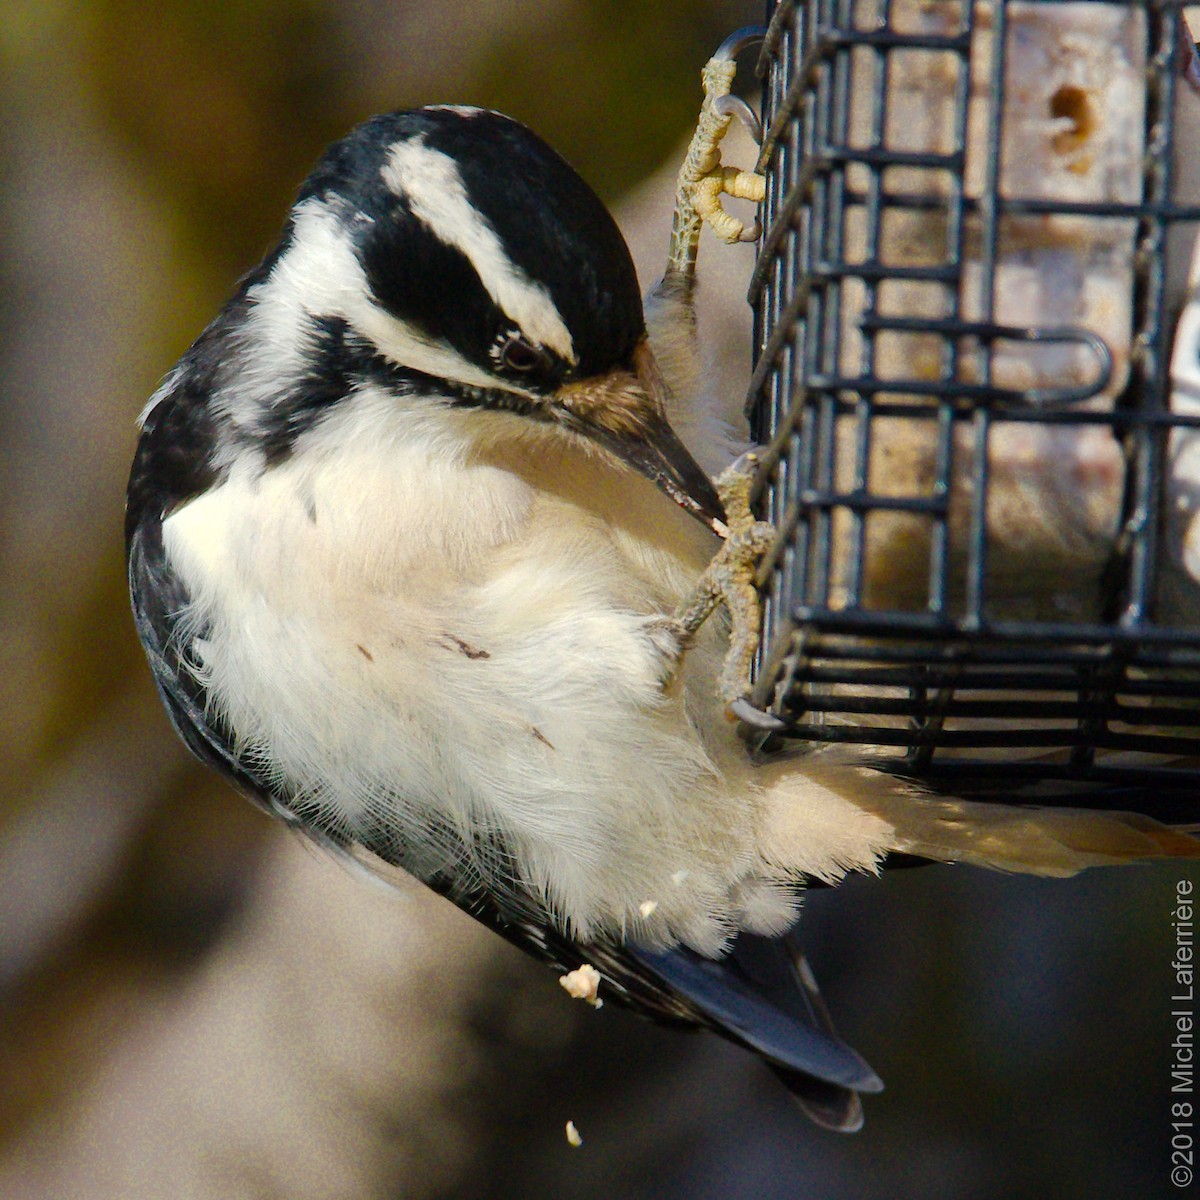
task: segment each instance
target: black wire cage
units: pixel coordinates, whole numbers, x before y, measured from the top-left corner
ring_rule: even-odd
[[[763,232],[749,297],[755,314],[755,363],[747,403],[754,437],[767,448],[757,505],[780,533],[759,575],[765,616],[753,701],[785,722],[790,738],[869,744],[896,769],[958,790],[1036,785],[1040,794],[1131,789],[1166,813],[1200,783],[1200,551],[1190,549],[1200,488],[1200,358],[1188,272],[1200,209],[1200,140],[1200,98],[1183,4],[1156,0],[787,0],[771,6],[763,52]]]

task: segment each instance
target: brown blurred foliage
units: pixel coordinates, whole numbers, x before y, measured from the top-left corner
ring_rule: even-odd
[[[422,930],[408,959],[371,972],[362,966],[396,935],[341,916],[347,935],[313,959],[317,938],[285,914],[261,921],[285,883],[262,865],[282,857],[351,913],[379,897],[343,887],[342,869],[299,852],[258,813],[186,759],[160,711],[127,615],[121,537],[122,497],[137,413],[161,375],[271,241],[297,184],[326,143],[372,112],[438,100],[476,101],[513,110],[558,142],[610,197],[630,186],[682,136],[698,100],[693,82],[705,54],[742,15],[735,4],[522,2],[430,5],[257,0],[217,4],[115,0],[88,5],[12,3],[0,13],[1,192],[0,339],[5,402],[0,411],[0,669],[0,741],[5,769],[0,778],[0,1047],[6,1071],[0,1110],[0,1190],[57,1195],[96,1168],[79,1131],[133,1129],[153,1112],[128,1100],[142,1080],[130,1047],[151,1040],[172,1005],[194,1006],[197,1021],[238,987],[213,964],[243,952],[264,966],[304,963],[310,971],[267,1028],[286,1028],[293,1004],[319,1005],[330,975],[362,973],[372,986],[342,997],[345,1043],[403,1059],[444,1034],[460,1058],[461,1084],[488,1069],[481,1051],[495,1022],[508,1029],[513,996],[489,1001],[485,984],[510,977],[543,980],[447,906],[420,896]],[[435,1170],[436,1146],[454,1120],[435,1103],[446,1087],[435,1071],[407,1090],[430,1110],[372,1160],[406,1158],[406,1189],[450,1185],[470,1160]],[[179,1143],[159,1166],[180,1172],[180,1194],[227,1194],[196,1179],[184,1187],[187,1160],[203,1151],[200,1116],[178,1116]],[[243,1054],[270,1071],[269,1035],[212,1035],[211,1066]],[[135,1157],[114,1149],[91,1194],[129,1194]],[[404,1085],[393,1072],[362,1072],[362,1087],[381,1089],[380,1106],[404,1111]],[[558,1005],[536,1042],[560,1044],[576,1014]],[[437,1013],[420,1008],[423,978],[464,980],[438,996]],[[320,1065],[275,1098],[282,1109],[326,1078]],[[370,1026],[383,988],[399,1015],[393,1030]],[[262,1168],[268,1186],[291,1192],[286,1169]],[[179,1042],[163,1037],[163,1057],[178,1053]],[[120,1077],[125,1100],[104,1093]]]

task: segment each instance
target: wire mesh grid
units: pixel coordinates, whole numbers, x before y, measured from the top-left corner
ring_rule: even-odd
[[[1178,3],[1073,0],[811,0],[773,5],[763,54],[763,235],[749,297],[755,313],[755,365],[747,403],[755,438],[767,448],[758,507],[780,532],[760,576],[765,615],[754,698],[801,738],[889,746],[899,768],[924,777],[953,776],[957,786],[1054,779],[1160,788],[1200,778],[1200,595],[1183,548],[1193,499],[1185,472],[1200,406],[1172,402],[1170,351],[1197,225],[1197,173],[1178,152],[1180,123],[1200,101],[1182,77],[1191,45]]]

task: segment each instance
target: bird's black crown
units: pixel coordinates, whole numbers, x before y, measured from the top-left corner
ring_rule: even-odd
[[[569,373],[584,378],[627,363],[644,327],[638,283],[627,245],[603,203],[571,166],[535,134],[509,117],[487,110],[433,107],[381,115],[367,121],[328,149],[300,191],[298,202],[311,198],[339,205],[353,219],[359,251],[375,300],[392,314],[445,341],[471,361],[493,371],[510,324],[484,288],[471,261],[462,250],[437,238],[412,212],[404,196],[389,186],[382,169],[393,146],[418,139],[429,149],[446,155],[456,166],[472,208],[495,233],[513,265],[545,287],[571,335],[577,361]],[[553,388],[567,372],[567,363],[550,361],[524,380]]]

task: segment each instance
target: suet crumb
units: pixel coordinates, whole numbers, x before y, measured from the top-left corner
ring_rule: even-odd
[[[600,1008],[604,1002],[598,997],[598,989],[601,979],[600,973],[590,964],[583,964],[578,968],[559,977],[560,984],[573,998],[582,999],[595,1008]]]

